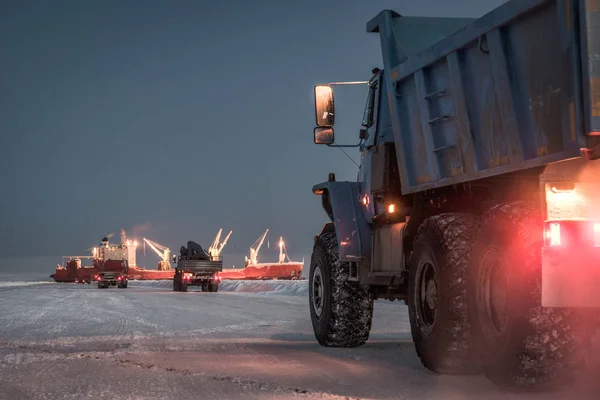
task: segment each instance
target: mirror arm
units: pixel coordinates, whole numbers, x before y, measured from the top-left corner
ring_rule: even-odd
[[[354,148],[359,147],[362,143],[362,141],[361,140],[358,144],[352,145],[343,145],[331,144],[327,144],[328,147],[332,147],[349,148]]]

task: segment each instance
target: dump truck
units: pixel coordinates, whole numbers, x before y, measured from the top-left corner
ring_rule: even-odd
[[[316,125],[313,134],[315,144],[337,147],[357,147],[362,158],[356,181],[337,181],[334,173],[312,188],[329,219],[314,240],[309,277],[309,305],[314,335],[322,346],[353,347],[363,345],[369,338],[375,299],[401,300],[407,304],[413,342],[423,366],[440,374],[483,374],[495,384],[511,389],[539,389],[571,383],[582,366],[590,337],[597,328],[600,303],[600,47],[600,2],[581,0],[511,0],[478,19],[405,17],[388,9],[367,22],[367,32],[378,34],[384,69],[374,69],[368,83],[368,95],[357,144],[336,144],[334,89],[339,82],[314,86]]]
[[[116,286],[119,288],[127,288],[128,284],[128,260],[117,260],[109,259],[100,264],[100,269],[95,277],[99,289],[106,288],[112,286]]]
[[[223,268],[223,263],[220,255],[209,254],[198,243],[191,241],[187,241],[187,247],[181,246],[179,258],[175,255],[172,262],[177,265],[173,279],[173,291],[187,292],[188,286],[200,286],[203,292],[218,292],[218,286],[221,281],[219,274]]]

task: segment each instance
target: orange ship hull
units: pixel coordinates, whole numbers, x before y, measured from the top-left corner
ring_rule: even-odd
[[[251,264],[242,269],[224,269],[219,275],[224,280],[258,280],[281,279],[289,280],[302,279],[301,276],[303,267],[303,263],[299,262],[291,262],[287,263],[261,263],[254,265]]]
[[[62,267],[57,267],[54,274],[49,276],[54,279],[55,282],[64,283],[87,281],[93,281],[95,276],[99,270],[97,267],[83,267],[69,270],[69,269]],[[128,274],[129,280],[173,280],[174,270],[163,271],[157,270],[149,270],[135,266],[129,268],[129,272]]]
[[[82,267],[75,270],[70,271],[66,268],[62,267],[57,267],[54,274],[50,275],[55,281],[60,283],[80,281],[93,281],[96,274],[97,274],[98,270],[96,267]]]
[[[143,268],[137,267],[130,267],[128,274],[130,280],[172,280],[174,275],[175,271],[174,269],[170,270],[148,270]]]
[[[254,265],[251,264],[242,269],[225,269],[219,273],[220,277],[224,280],[266,280],[273,279],[290,280],[301,279],[303,263],[299,262],[290,262],[288,263],[261,263]],[[88,281],[93,281],[99,269],[93,265],[89,267],[69,268],[57,267],[54,274],[50,275],[55,281],[61,283]],[[172,280],[174,275],[175,269],[165,271],[157,270],[149,270],[135,266],[129,268],[128,276],[130,280]]]

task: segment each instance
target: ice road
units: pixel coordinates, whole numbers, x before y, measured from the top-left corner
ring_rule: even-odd
[[[12,283],[0,286],[0,399],[247,399],[328,398],[409,399],[526,399],[597,398],[600,388],[594,373],[582,378],[580,383],[562,393],[519,394],[502,391],[480,376],[438,376],[421,367],[411,340],[406,307],[402,303],[376,301],[371,339],[365,346],[353,349],[321,348],[313,338],[307,300],[307,282],[226,282],[217,293],[188,292],[174,293],[169,282],[131,282],[129,288],[98,290],[95,285]],[[600,371],[599,364],[590,365],[592,371]]]

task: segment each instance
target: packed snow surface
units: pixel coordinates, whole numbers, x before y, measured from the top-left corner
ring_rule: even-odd
[[[173,292],[169,281],[132,281],[127,289],[97,289],[96,285],[61,284],[17,281],[0,285],[0,399],[251,399],[326,398],[413,399],[528,399],[596,398],[599,388],[595,373],[583,377],[578,385],[562,393],[521,394],[502,391],[480,376],[439,376],[423,368],[415,353],[411,339],[406,306],[398,302],[376,301],[370,340],[362,347],[350,349],[325,348],[318,345],[313,336],[308,306],[308,281],[226,281],[220,287],[218,293],[204,293],[195,288],[186,293]],[[595,372],[600,365],[596,363],[590,367]]]

